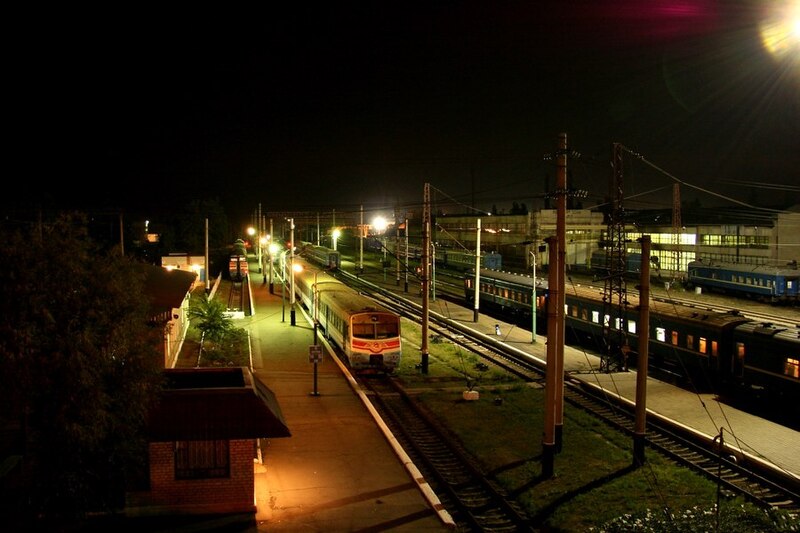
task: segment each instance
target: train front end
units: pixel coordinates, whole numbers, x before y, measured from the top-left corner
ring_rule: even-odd
[[[350,344],[348,352],[351,367],[359,372],[368,373],[393,373],[401,359],[400,317],[389,312],[371,311],[352,314],[350,321]]]

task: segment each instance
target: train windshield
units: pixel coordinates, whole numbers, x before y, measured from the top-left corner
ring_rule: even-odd
[[[352,333],[354,338],[365,339],[383,339],[399,336],[399,322],[395,320],[390,321],[364,322],[354,322],[352,326]]]

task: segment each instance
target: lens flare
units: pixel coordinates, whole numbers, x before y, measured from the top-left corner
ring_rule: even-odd
[[[800,0],[778,3],[767,17],[760,25],[760,33],[763,45],[773,56],[779,59],[787,59],[800,62]]]

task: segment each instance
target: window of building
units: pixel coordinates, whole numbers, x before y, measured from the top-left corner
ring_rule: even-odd
[[[800,379],[800,359],[791,358],[787,358],[785,364],[784,371],[785,375],[798,379]]]
[[[208,441],[179,441],[175,442],[174,458],[175,462],[175,479],[192,479],[225,478],[230,476],[229,444],[228,440],[212,440]]]

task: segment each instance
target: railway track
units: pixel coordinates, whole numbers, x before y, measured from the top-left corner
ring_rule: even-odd
[[[675,422],[651,418],[648,422],[646,441],[649,448],[718,482],[721,490],[727,494],[738,494],[763,507],[773,507],[800,513],[800,487],[796,478],[785,472],[728,455],[720,454],[720,447],[713,441],[701,439]],[[429,318],[429,327],[434,334],[442,336],[477,354],[489,363],[499,366],[527,381],[542,381],[545,369],[541,363],[533,358],[521,356],[519,352],[496,339],[473,332],[457,323],[431,314]],[[565,380],[565,401],[590,413],[629,436],[633,435],[634,413],[630,407],[600,392],[584,386],[583,382],[568,376]],[[361,279],[351,277],[350,282],[358,285],[361,292],[368,293],[412,320],[421,322],[420,309],[416,303]],[[421,455],[425,454],[429,436],[421,433],[418,441],[408,443]],[[459,500],[448,492],[442,501]],[[468,511],[460,509],[449,509],[454,516]],[[398,416],[395,423],[401,426],[405,424],[403,416]],[[403,401],[412,409],[413,403],[406,396]],[[375,393],[376,397],[389,397],[388,394]],[[415,434],[412,430],[406,438],[413,439]],[[492,484],[490,480],[484,480],[488,487]],[[400,400],[391,400],[395,407]],[[463,468],[474,468],[470,463]],[[433,458],[424,461],[434,463]]]
[[[508,532],[535,531],[530,520],[511,497],[507,495],[491,479],[484,475],[467,454],[450,435],[440,429],[440,425],[433,416],[425,412],[391,377],[382,380],[373,378],[365,382],[374,405],[393,434],[425,478],[455,521],[459,531]]]

